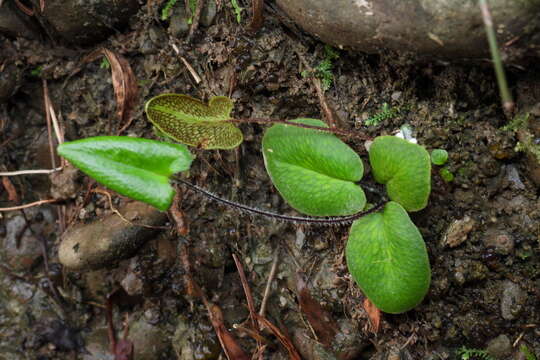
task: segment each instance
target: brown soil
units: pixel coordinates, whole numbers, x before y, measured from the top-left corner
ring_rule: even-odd
[[[185,295],[184,268],[174,254],[178,244],[189,241],[197,282],[204,288],[209,298],[223,309],[227,326],[247,321],[246,302],[231,254],[236,253],[243,262],[258,309],[275,254],[279,248],[278,271],[268,304],[267,318],[288,330],[289,336],[321,357],[301,335],[314,336],[300,312],[296,292],[296,271],[303,269],[312,295],[340,324],[347,323],[359,359],[460,359],[455,350],[463,346],[482,349],[500,335],[506,335],[514,345],[509,352],[517,354],[521,344],[540,355],[540,268],[539,245],[540,199],[523,153],[515,151],[518,140],[514,131],[502,128],[509,123],[501,108],[492,68],[437,62],[418,64],[398,53],[369,55],[337,50],[340,57],[334,61],[334,83],[324,94],[341,127],[374,136],[392,133],[408,123],[426,149],[444,148],[451,154],[447,166],[456,178],[448,184],[434,171],[429,207],[412,217],[427,243],[433,274],[430,292],[420,306],[402,315],[383,315],[379,334],[372,334],[363,305],[364,298],[346,270],[343,253],[348,228],[320,228],[280,223],[264,218],[246,216],[212,202],[191,191],[184,191],[183,208],[190,230],[184,238],[168,230],[142,247],[135,258],[98,272],[74,273],[58,270],[59,222],[56,231],[47,233],[49,274],[41,260],[18,272],[3,265],[0,274],[0,359],[82,359],[80,340],[93,345],[106,316],[99,306],[129,273],[140,279],[134,306],[121,301],[120,312],[129,314],[135,327],[142,318],[160,331],[158,355],[140,354],[141,359],[171,359],[178,355],[178,327],[185,322],[192,327],[196,358],[217,359],[220,351],[202,302]],[[324,45],[298,30],[269,2],[263,28],[254,35],[247,30],[249,19],[246,10],[239,26],[229,1],[224,1],[211,26],[199,28],[191,42],[169,36],[168,21],[158,21],[158,6],[143,6],[127,27],[98,45],[125,56],[135,73],[140,95],[127,135],[156,138],[143,113],[144,102],[157,94],[175,92],[206,100],[213,95],[229,95],[235,100],[234,116],[239,118],[260,117],[287,119],[299,117],[324,118],[312,78],[302,76],[304,61],[314,68],[324,59]],[[47,79],[52,102],[60,116],[68,140],[114,133],[119,127],[109,69],[100,67],[100,60],[83,65],[80,60],[94,48],[52,46],[52,42],[5,38],[0,46],[14,51],[25,75],[18,93],[0,105],[0,162],[3,170],[50,168],[41,79]],[[192,151],[198,157],[189,173],[189,180],[226,198],[283,213],[294,213],[278,195],[267,176],[260,151],[263,125],[241,124],[245,141],[236,151]],[[65,201],[59,214],[68,225],[91,221],[110,213],[108,198],[100,194],[86,192],[92,180],[79,174],[74,199]],[[510,82],[519,101],[519,109],[524,112],[539,101],[537,88],[538,68],[510,69]],[[23,204],[49,197],[50,185],[44,174],[10,178]],[[268,344],[263,358],[284,359],[288,356],[275,337],[265,333]],[[400,110],[397,115],[368,127],[363,121],[380,111],[384,103]],[[253,353],[257,344],[245,333],[233,329],[246,353]],[[470,217],[468,232],[448,234],[451,223]],[[197,83],[173,48],[173,43],[203,81]],[[62,290],[56,296],[42,281],[56,269],[54,284]],[[15,205],[0,186],[1,207]],[[131,336],[136,348],[146,339],[134,329]],[[366,160],[363,142],[348,142]],[[445,244],[445,235],[456,236],[458,244]],[[127,200],[113,194],[113,205],[118,206]],[[70,327],[63,332],[54,327],[58,321]],[[349,341],[336,339],[335,348]],[[119,330],[123,318],[115,314]],[[70,76],[79,65],[82,70]],[[4,246],[0,254],[8,256]]]

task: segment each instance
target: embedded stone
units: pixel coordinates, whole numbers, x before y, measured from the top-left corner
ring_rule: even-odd
[[[66,231],[60,245],[58,254],[60,262],[68,269],[77,271],[90,269],[94,270],[110,266],[121,260],[128,258],[134,255],[138,248],[157,233],[158,229],[152,227],[162,225],[167,219],[166,214],[157,210],[149,205],[139,202],[132,202],[119,210],[124,219],[114,213],[88,224],[81,223]]]
[[[419,0],[346,0],[277,0],[278,5],[297,23],[306,31],[318,37],[324,42],[342,48],[348,48],[370,53],[379,53],[387,49],[403,52],[413,52],[421,56],[453,59],[472,58],[490,58],[489,49],[481,13],[477,1]],[[501,46],[504,58],[511,61],[528,56],[540,57],[540,19],[539,14],[540,0],[523,1],[507,0],[491,0],[489,4],[499,43],[507,45]]]

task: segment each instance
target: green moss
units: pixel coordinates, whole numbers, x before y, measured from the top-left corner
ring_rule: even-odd
[[[526,360],[537,360],[537,358],[535,354],[524,344],[521,344],[519,350],[520,348],[520,352],[524,355]]]
[[[503,129],[501,130],[514,132],[519,129],[527,127],[530,114],[528,113],[524,113],[526,114],[519,114],[514,117],[508,124],[501,128]]]

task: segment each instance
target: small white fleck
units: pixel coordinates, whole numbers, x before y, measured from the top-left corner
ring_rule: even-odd
[[[273,150],[271,149],[267,149],[268,152],[273,153]]]
[[[366,150],[367,151],[369,152],[371,146],[373,142],[374,141],[368,140],[366,140],[364,144],[364,146]]]

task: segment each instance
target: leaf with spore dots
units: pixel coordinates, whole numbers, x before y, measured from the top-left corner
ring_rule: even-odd
[[[207,105],[201,101],[186,95],[178,94],[162,94],[151,99],[147,102],[145,108],[149,121],[164,134],[176,141],[203,149],[231,149],[236,147],[243,141],[243,136],[240,130],[231,123],[225,121],[231,119],[230,114],[234,105],[230,98],[222,96],[212,97]]]

